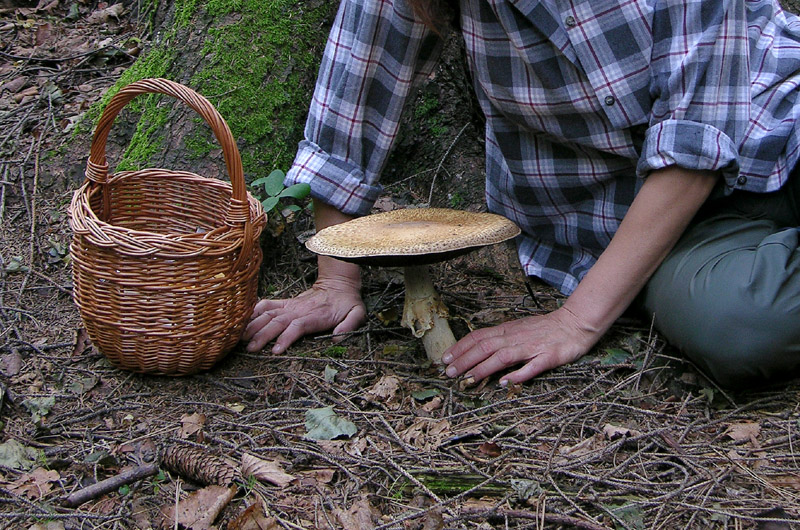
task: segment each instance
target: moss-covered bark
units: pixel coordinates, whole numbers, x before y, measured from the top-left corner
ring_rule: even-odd
[[[225,118],[237,140],[248,180],[264,176],[274,168],[288,165],[301,135],[307,107],[328,27],[336,6],[320,0],[221,0],[200,3],[195,0],[180,0],[154,11],[154,37],[150,46],[130,69],[125,72],[96,109],[95,119],[108,100],[120,87],[145,77],[164,77],[185,84],[205,96]],[[180,106],[176,107],[161,96],[136,98],[126,109],[114,139],[117,155],[118,168],[163,167],[201,172],[223,172],[222,162],[216,141],[205,126],[198,126],[199,119]]]

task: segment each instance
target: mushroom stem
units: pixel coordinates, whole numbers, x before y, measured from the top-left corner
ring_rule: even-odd
[[[414,336],[421,338],[428,357],[434,364],[442,364],[441,359],[446,349],[457,343],[447,320],[448,312],[431,280],[428,265],[422,266],[408,266],[404,268],[405,298],[402,325],[411,329]]]

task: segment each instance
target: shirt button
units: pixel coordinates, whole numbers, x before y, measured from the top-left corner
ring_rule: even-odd
[[[613,96],[606,96],[604,100],[605,104],[608,106],[612,106],[615,104],[616,100]]]
[[[747,182],[747,177],[745,176],[739,176],[737,179],[737,184],[740,185],[745,185]]]
[[[565,22],[566,26],[570,27],[574,27],[576,25],[576,21],[574,17],[572,16],[568,16],[565,18]]]

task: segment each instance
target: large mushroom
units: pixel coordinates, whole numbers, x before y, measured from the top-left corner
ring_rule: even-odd
[[[411,329],[413,335],[421,339],[428,357],[434,364],[440,364],[444,351],[456,342],[448,322],[448,312],[431,280],[428,265],[467,253],[481,247],[498,243],[516,237],[520,232],[519,227],[505,217],[489,213],[478,213],[442,208],[414,208],[397,210],[370,215],[325,228],[307,241],[305,246],[312,252],[363,265],[400,267],[404,268],[405,298],[402,325]]]

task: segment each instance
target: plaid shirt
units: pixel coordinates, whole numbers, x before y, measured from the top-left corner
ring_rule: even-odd
[[[798,158],[797,100],[800,66],[800,20],[782,11],[776,0],[461,0],[461,27],[479,101],[486,116],[486,197],[489,210],[509,217],[523,229],[517,248],[526,274],[538,276],[568,294],[606,248],[648,172],[669,166],[720,171],[727,190],[772,191],[782,186]],[[415,19],[404,0],[343,0],[324,55],[306,130],[286,183],[308,182],[314,196],[350,214],[365,215],[381,192],[378,180],[398,130],[400,115],[414,82],[432,72],[442,42]]]

